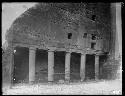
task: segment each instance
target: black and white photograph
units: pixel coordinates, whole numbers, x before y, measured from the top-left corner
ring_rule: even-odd
[[[2,95],[122,95],[122,36],[122,8],[125,4],[122,2],[112,2],[108,3],[100,2],[82,2],[78,3],[68,2],[50,2],[3,2],[2,6],[2,45]]]

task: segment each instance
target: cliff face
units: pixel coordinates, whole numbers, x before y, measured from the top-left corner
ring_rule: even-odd
[[[7,39],[16,43],[22,43],[32,45],[37,45],[46,44],[46,46],[51,46],[62,47],[66,48],[70,43],[73,48],[81,48],[81,49],[89,47],[90,49],[91,47],[92,39],[91,41],[92,34],[95,34],[97,39],[94,41],[96,41],[96,45],[95,49],[97,50],[101,50],[108,51],[109,47],[110,32],[110,28],[107,28],[104,23],[108,21],[101,19],[105,16],[103,13],[103,16],[101,12],[102,11],[97,12],[99,8],[97,6],[93,4],[95,8],[97,7],[97,9],[95,10],[90,7],[90,8],[88,7],[93,5],[91,4],[81,4],[71,3],[61,4],[61,5],[57,3],[58,4],[38,4],[38,5],[34,7],[29,9],[25,12],[18,18],[14,21],[10,29],[9,28]],[[97,19],[96,21],[92,20],[92,17],[94,14]],[[87,32],[87,37],[85,38],[83,38],[85,32],[86,34]],[[108,9],[102,8],[100,9],[105,11]],[[106,44],[104,43],[107,42]]]
[[[101,3],[95,4],[79,4],[72,3],[58,4],[54,3],[56,4],[39,4],[34,7],[29,9],[25,12],[18,18],[15,20],[10,28],[7,32],[6,38],[8,42],[9,45],[14,44],[24,44],[29,45],[44,46],[48,47],[49,46],[54,46],[58,48],[69,48],[80,49],[89,48],[103,51],[108,52],[110,48],[110,25],[108,21],[110,22],[110,15],[107,4],[99,4]],[[5,76],[4,80],[8,80],[11,78],[11,67],[12,69],[11,63],[12,65],[11,59],[12,61],[9,51],[11,50],[7,49],[3,55],[2,61],[3,67],[3,77]],[[47,60],[45,61],[39,61],[40,59],[36,61],[36,65],[37,71],[42,70],[38,68],[40,64],[38,63],[47,64]],[[28,59],[22,63],[22,68],[24,67],[27,62],[28,65]],[[92,40],[92,37],[93,33],[96,37],[96,39]],[[92,43],[96,43],[95,44],[94,48],[92,48]],[[93,19],[93,15],[95,15],[95,20]],[[26,76],[24,73],[23,77],[26,78]],[[60,63],[59,59],[59,62],[54,63],[56,64]],[[46,68],[48,66],[44,66],[46,70]],[[28,72],[27,68],[26,70],[25,68],[26,72]],[[24,70],[20,70],[21,73]],[[63,60],[61,63],[64,64]],[[10,77],[6,77],[6,76],[10,76]]]
[[[2,85],[8,87],[11,83],[11,77],[12,79],[11,75],[12,77],[11,71],[12,73],[12,64],[13,60],[12,47],[10,46],[8,47],[7,47],[5,52],[3,53],[2,54]]]

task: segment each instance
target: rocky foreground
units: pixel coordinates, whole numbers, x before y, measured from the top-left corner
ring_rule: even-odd
[[[58,83],[54,84],[50,83],[50,84],[45,83],[29,85],[27,84],[19,84],[15,86],[14,86],[10,89],[3,89],[3,95],[52,95],[56,94],[60,95],[64,94],[65,95],[69,94],[72,95],[76,94],[78,95],[82,94],[80,95],[93,95],[97,94],[108,95],[113,94],[115,95],[122,94],[122,82],[123,81],[119,80],[103,81],[105,80],[101,81],[91,81],[85,82],[69,83],[69,84],[62,82],[64,83]]]

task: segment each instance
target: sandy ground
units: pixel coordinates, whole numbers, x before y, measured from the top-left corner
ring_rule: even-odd
[[[73,95],[77,94],[78,95],[94,95],[99,94],[106,95],[110,95],[114,94],[115,95],[122,94],[122,81],[120,80],[104,81],[105,80],[101,81],[97,81],[81,82],[65,84],[37,84],[31,85],[21,84],[14,86],[10,89],[3,90],[3,95],[55,95],[53,94],[64,95],[62,94],[66,95],[68,94]]]

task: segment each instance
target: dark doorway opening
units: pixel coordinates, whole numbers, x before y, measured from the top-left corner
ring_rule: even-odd
[[[61,52],[58,51],[54,53],[54,81],[56,81],[56,82],[60,80],[65,80],[65,52],[61,51],[63,52],[59,51]]]
[[[91,48],[94,49],[95,49],[96,45],[96,43],[91,43]]]
[[[70,77],[71,81],[76,81],[80,80],[80,60],[81,56],[80,53],[73,53],[75,52],[71,53],[71,61],[70,65],[71,63],[70,68]]]
[[[92,15],[92,20],[95,21],[96,19],[96,15]]]
[[[84,33],[83,38],[87,38],[87,33]]]
[[[100,61],[99,68],[99,74],[100,72],[99,77],[100,79],[104,79],[107,78],[108,74],[107,75],[106,70],[102,69],[104,68],[104,64],[107,62],[108,56],[106,55],[101,55],[99,58],[99,63]]]
[[[68,39],[71,39],[72,37],[72,33],[68,33]]]
[[[92,40],[96,40],[96,35],[94,34],[92,34]]]
[[[13,83],[16,84],[14,83],[19,83],[24,82],[22,83],[28,82],[29,68],[29,49],[24,47],[15,47],[14,50],[14,62],[13,77]]]
[[[93,55],[87,54],[86,57],[85,71],[85,80],[90,80],[95,78],[95,56]]]
[[[35,81],[39,83],[39,82],[43,82],[41,83],[49,81],[48,80],[48,52],[45,50],[39,49],[37,50],[36,51],[36,57],[35,70]]]

